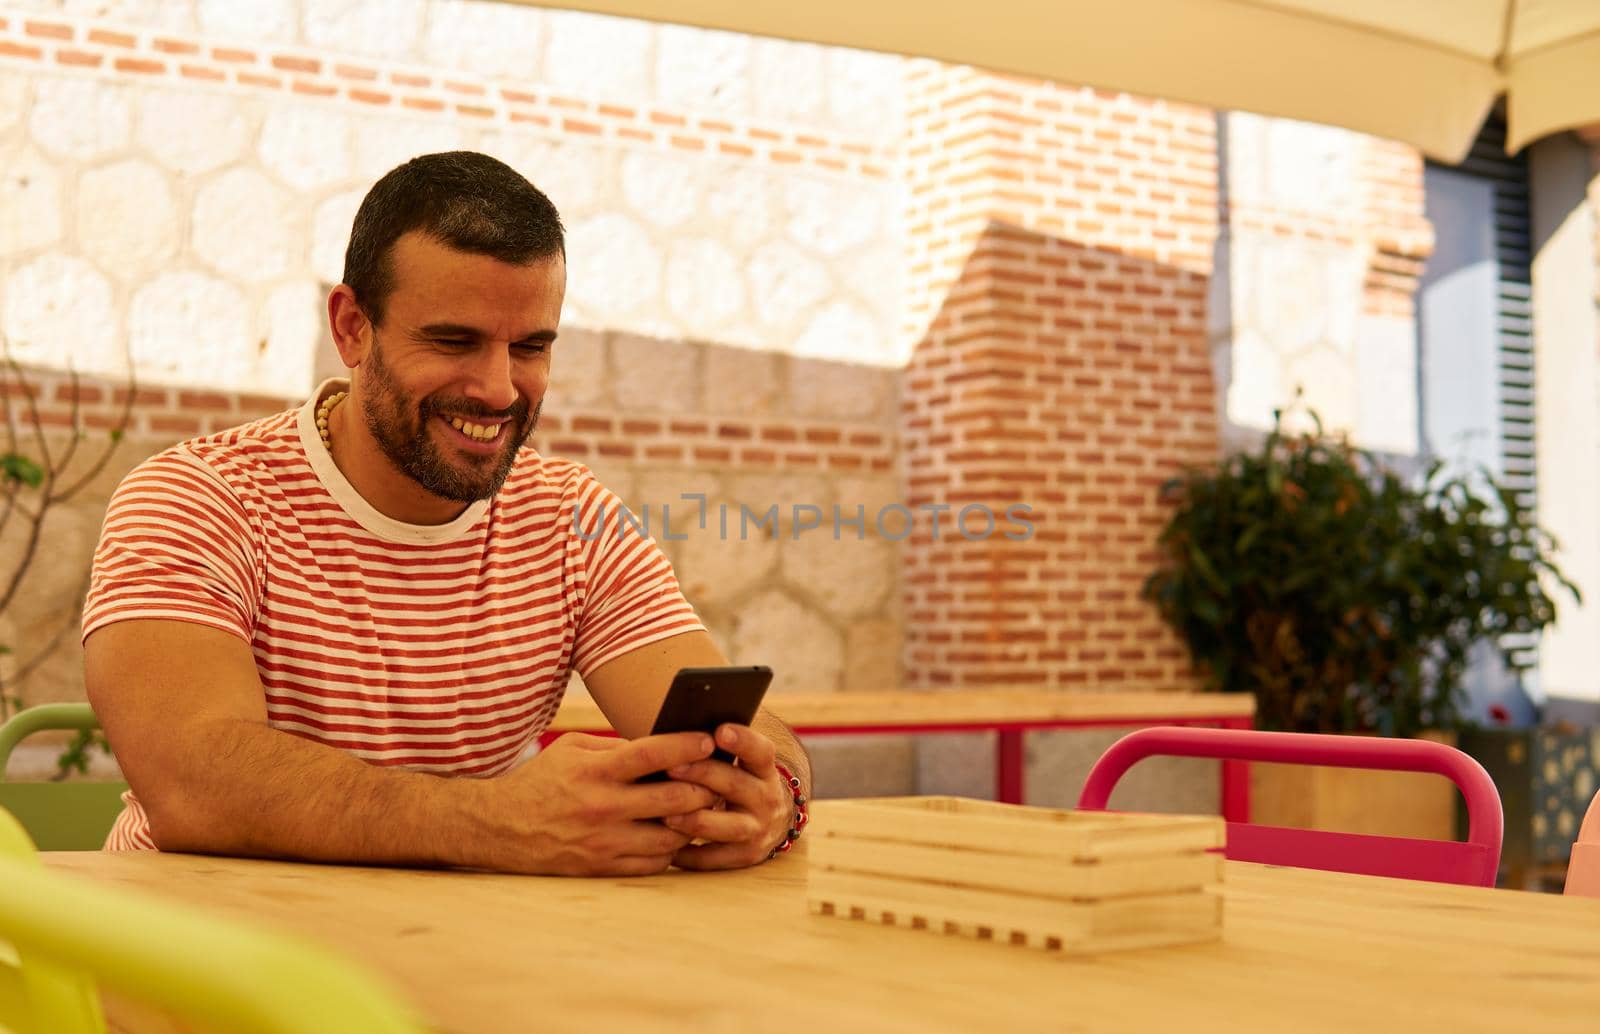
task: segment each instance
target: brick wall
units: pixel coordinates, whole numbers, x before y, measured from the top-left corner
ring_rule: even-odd
[[[1184,653],[1138,591],[1154,560],[1154,538],[1166,516],[1155,489],[1183,465],[1216,455],[1215,396],[1205,334],[1205,296],[1216,226],[1216,159],[1210,112],[917,62],[908,69],[908,231],[911,330],[925,326],[908,367],[903,415],[906,498],[911,507],[984,505],[1000,512],[1019,502],[1032,507],[1033,538],[966,540],[947,526],[938,540],[926,518],[905,545],[907,678],[917,685],[1032,684],[1178,688],[1192,685]]]

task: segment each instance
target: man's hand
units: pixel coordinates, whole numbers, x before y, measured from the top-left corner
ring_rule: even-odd
[[[632,741],[570,733],[559,738],[524,766],[487,783],[498,784],[508,807],[517,810],[514,834],[501,840],[507,856],[496,858],[494,868],[553,875],[647,875],[665,871],[692,836],[671,826],[673,822],[705,812],[717,802],[713,790],[694,783],[672,780],[640,784],[638,778],[664,769],[707,764],[713,747],[711,737],[699,732],[644,737]]]
[[[724,806],[716,810],[705,809],[663,820],[668,829],[705,843],[681,847],[671,861],[683,869],[710,870],[742,868],[762,862],[784,840],[794,816],[793,795],[776,768],[776,748],[770,738],[744,725],[724,724],[716,732],[718,746],[737,757],[739,766],[708,758],[667,769],[674,782],[703,788],[721,798]]]

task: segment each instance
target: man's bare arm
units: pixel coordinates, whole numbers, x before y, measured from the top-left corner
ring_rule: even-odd
[[[692,813],[713,799],[704,788],[681,782],[633,785],[637,776],[709,756],[710,738],[687,733],[629,743],[572,735],[514,771],[493,779],[447,778],[368,764],[350,754],[268,727],[262,686],[248,645],[222,631],[179,621],[137,620],[98,629],[85,643],[87,691],[126,776],[145,808],[157,846],[167,850],[350,862],[457,865],[525,872],[628,874],[661,871],[687,839],[650,819]]]

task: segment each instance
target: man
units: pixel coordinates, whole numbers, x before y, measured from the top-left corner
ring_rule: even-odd
[[[354,222],[343,281],[328,297],[329,328],[351,379],[325,383],[302,408],[178,445],[135,468],[111,499],[83,622],[87,691],[133,790],[106,846],[353,862],[467,866],[512,872],[621,875],[753,865],[787,844],[810,772],[795,738],[770,715],[716,732],[739,766],[712,759],[710,735],[645,736],[677,669],[727,663],[683,597],[660,549],[638,534],[578,535],[572,512],[618,514],[617,501],[583,466],[520,449],[538,421],[566,284],[562,224],[548,199],[508,166],[481,154],[458,152],[419,157],[385,175],[365,197]],[[624,739],[569,735],[519,764],[555,711],[573,669]],[[664,769],[670,781],[635,782]]]

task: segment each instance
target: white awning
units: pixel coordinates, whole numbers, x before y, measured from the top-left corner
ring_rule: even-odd
[[[922,57],[1009,73],[1336,125],[1411,143],[1432,157],[1452,163],[1464,156],[1495,98],[1506,94],[1511,151],[1548,133],[1600,121],[1600,0],[913,0],[568,0],[551,6]]]

